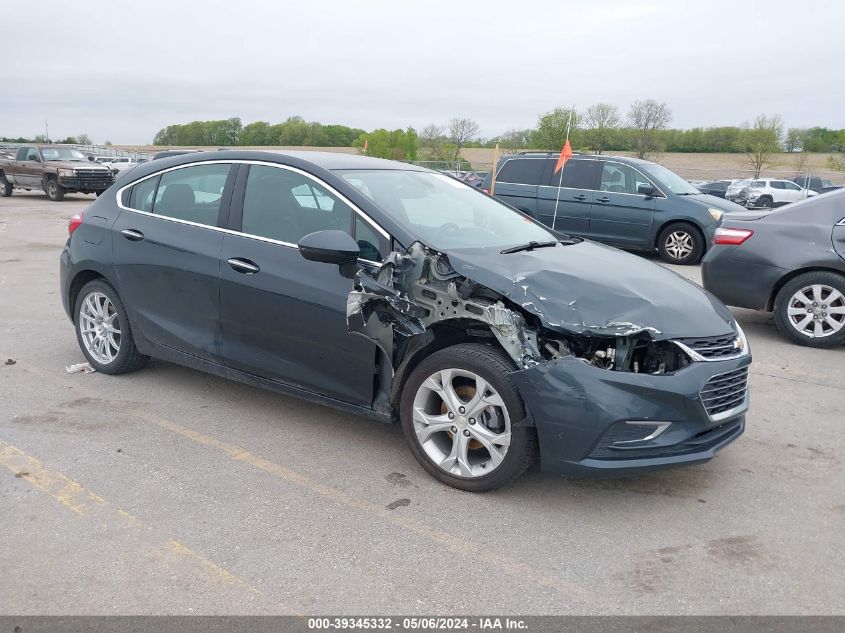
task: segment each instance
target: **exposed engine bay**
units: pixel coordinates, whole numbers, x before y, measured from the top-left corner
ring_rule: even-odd
[[[477,330],[479,336],[493,336],[521,370],[528,369],[541,363],[573,356],[586,364],[607,370],[651,374],[671,373],[689,364],[690,360],[680,348],[668,340],[654,339],[661,333],[655,329],[625,322],[610,322],[576,332],[563,327],[551,328],[544,325],[536,313],[456,272],[445,255],[432,250],[416,242],[404,253],[394,252],[378,267],[362,267],[355,274],[355,285],[347,300],[347,320],[350,331],[363,335],[375,341],[396,368],[411,341],[436,323],[451,322]]]

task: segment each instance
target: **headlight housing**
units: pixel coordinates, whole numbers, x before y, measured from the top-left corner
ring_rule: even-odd
[[[74,170],[70,169],[63,169],[61,168],[57,170],[59,176],[62,177],[73,177],[75,174]]]
[[[724,214],[723,211],[713,208],[708,208],[708,212],[715,222],[719,222],[722,218]]]

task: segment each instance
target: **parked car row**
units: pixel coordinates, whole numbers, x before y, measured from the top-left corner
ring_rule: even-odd
[[[627,249],[658,253],[664,261],[676,264],[692,264],[698,262],[707,250],[723,213],[744,210],[736,204],[701,192],[672,171],[653,162],[626,157],[599,155],[575,155],[555,174],[558,153],[527,152],[502,158],[498,163],[494,195],[533,218],[560,232]],[[483,183],[484,190],[490,192],[492,175],[488,174]]]
[[[819,194],[815,191],[804,188],[789,180],[760,178],[761,179],[746,179],[733,181],[726,190],[725,198],[745,207],[773,208],[801,200]]]

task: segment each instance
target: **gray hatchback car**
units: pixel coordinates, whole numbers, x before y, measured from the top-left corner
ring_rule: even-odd
[[[656,163],[627,157],[596,155],[574,155],[566,164],[562,172],[554,173],[558,153],[527,152],[501,158],[496,169],[495,196],[558,231],[626,249],[652,252],[656,250],[665,262],[677,264],[695,264],[704,255],[724,212],[745,210],[739,205],[701,192],[672,171]],[[492,176],[488,174],[482,187],[489,194]]]

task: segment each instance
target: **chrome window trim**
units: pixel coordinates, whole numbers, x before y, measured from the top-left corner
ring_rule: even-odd
[[[348,198],[326,183],[307,171],[291,166],[267,161],[236,159],[211,159],[202,161],[197,161],[160,170],[125,185],[116,191],[115,197],[117,206],[123,210],[182,224],[213,230],[289,247],[298,248],[295,244],[216,226],[198,223],[148,212],[129,207],[121,203],[124,191],[144,181],[172,171],[200,165],[215,164],[224,164],[235,165],[239,164],[260,165],[288,170],[307,177],[331,193],[348,206],[388,241],[392,240],[390,234],[379,225]]]
[[[836,226],[845,226],[845,217],[843,217],[840,221],[836,223]]]

